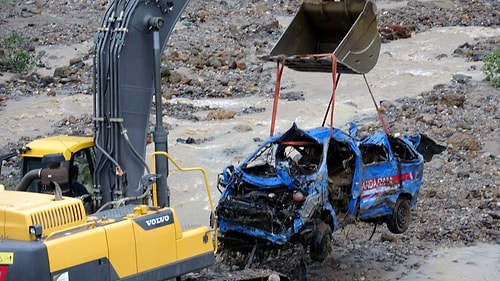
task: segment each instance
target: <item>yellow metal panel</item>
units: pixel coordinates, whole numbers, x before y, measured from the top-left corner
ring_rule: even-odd
[[[174,219],[175,223],[175,234],[176,240],[182,238],[182,234],[180,221],[178,219],[176,215],[176,213],[174,209],[169,209],[172,211],[172,215]]]
[[[132,221],[128,220],[121,221],[104,226],[108,242],[109,259],[111,264],[118,275],[121,278],[137,273],[135,239],[133,231]]]
[[[84,224],[86,221],[86,214],[81,200],[74,198],[65,197],[61,200],[57,201],[54,200],[54,195],[26,192],[22,192],[5,190],[0,192],[0,212],[5,219],[0,220],[0,226],[5,238],[28,241],[35,239],[35,237],[30,235],[28,231],[29,226],[36,224],[40,224],[43,229],[43,236],[47,236],[54,232]]]
[[[133,219],[133,224],[136,241],[137,257],[137,268],[139,272],[159,267],[177,261],[176,236],[176,231],[175,231],[177,222],[173,218],[172,213],[165,209],[161,212],[153,213]],[[169,222],[165,223],[164,218],[168,216]]]
[[[214,252],[213,244],[212,235],[209,227],[205,226],[198,226],[183,231],[181,239],[177,242],[178,255],[178,259],[181,260],[193,257],[199,255],[203,253]]]
[[[87,262],[93,261],[102,258],[108,257],[108,252],[106,234],[103,228],[99,227],[65,236],[44,242],[46,244],[49,260],[50,271],[52,272],[60,270]]]
[[[26,241],[30,241],[35,239],[29,233],[30,222],[25,214],[16,211],[12,211],[6,213],[6,219],[3,225],[5,230],[4,231],[4,238],[11,239]]]
[[[22,192],[9,190],[0,191],[0,209],[8,211],[10,210],[25,211],[29,211],[35,209],[41,208],[54,201],[54,195],[36,193],[26,192]],[[78,200],[77,198],[72,200]]]
[[[26,152],[19,155],[22,157],[33,157],[40,158],[44,155],[49,154],[53,154],[62,153],[66,161],[70,160],[72,154],[82,149],[94,146],[93,138],[91,137],[72,136],[64,135],[60,135],[56,136],[52,136],[35,140],[25,146],[31,148]]]
[[[0,209],[0,239],[6,238],[5,237],[5,226],[4,228],[5,220],[5,210],[1,208]]]
[[[2,204],[0,201],[0,238],[5,238],[5,229],[4,225],[5,221],[5,206],[2,206]],[[4,186],[0,184],[0,199],[1,197],[1,193],[2,195],[5,190],[5,188]]]

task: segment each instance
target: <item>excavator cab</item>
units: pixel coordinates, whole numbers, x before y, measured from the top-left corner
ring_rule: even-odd
[[[68,188],[62,193],[66,196],[80,196],[78,189],[74,186],[78,183],[83,184],[89,194],[92,190],[93,182],[91,177],[95,161],[95,149],[93,139],[90,137],[59,135],[38,139],[31,142],[23,148],[19,156],[22,160],[22,173],[23,177],[15,189],[21,191],[40,192],[44,193],[50,191],[50,181],[48,177],[53,177],[56,169],[58,177],[57,182]],[[48,171],[51,170],[48,174],[41,171]]]

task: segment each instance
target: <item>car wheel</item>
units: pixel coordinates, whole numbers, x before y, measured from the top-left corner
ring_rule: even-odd
[[[330,226],[323,222],[320,222],[317,227],[316,232],[310,244],[310,250],[309,255],[312,260],[321,262],[325,260],[329,254],[333,251],[333,239]]]
[[[387,226],[390,232],[398,234],[404,233],[408,229],[410,222],[410,200],[405,197],[399,197],[396,202],[393,211],[392,215],[389,216],[387,222]]]

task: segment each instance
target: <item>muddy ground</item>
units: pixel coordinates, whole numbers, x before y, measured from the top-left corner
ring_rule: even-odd
[[[487,81],[478,81],[457,75],[454,80],[442,85],[429,85],[429,90],[417,97],[381,102],[381,108],[391,131],[423,132],[449,148],[425,165],[423,188],[408,231],[401,235],[388,234],[384,225],[379,225],[369,241],[374,226],[360,223],[347,226],[334,234],[334,254],[323,263],[315,263],[306,259],[309,280],[398,280],[412,270],[418,269],[433,250],[439,247],[455,247],[475,245],[479,243],[500,244],[500,90],[491,87]],[[273,72],[263,68],[258,56],[268,52],[283,30],[278,23],[277,17],[291,17],[301,2],[297,0],[267,1],[244,1],[238,0],[216,1],[191,0],[170,40],[163,67],[163,91],[167,100],[171,95],[193,99],[236,98],[248,95],[269,95],[274,87]],[[7,38],[13,32],[19,32],[30,38],[33,43],[26,49],[33,49],[37,46],[61,46],[91,41],[108,1],[84,1],[0,0],[0,39]],[[384,31],[385,40],[403,40],[404,34],[393,32],[397,23],[412,33],[442,26],[499,26],[499,1],[457,1],[410,1],[402,7],[379,11],[380,26]],[[0,114],[8,99],[27,100],[33,95],[47,94],[46,88],[52,89],[51,94],[60,96],[78,93],[91,94],[91,67],[88,62],[92,55],[92,47],[86,54],[73,58],[71,64],[58,68],[52,66],[50,57],[37,53],[38,70],[14,75],[4,68],[0,71]],[[298,280],[299,268],[298,249],[291,248],[278,252],[267,253],[266,258],[249,264],[250,267],[268,268],[282,273],[294,280]],[[463,42],[452,55],[461,56],[465,60],[481,60],[483,54],[500,45],[499,37],[477,42]],[[57,121],[54,125],[54,133],[88,133],[91,126],[90,114]],[[190,279],[200,279],[211,274],[215,276],[219,270],[226,273],[247,265],[247,260],[227,259],[219,255],[220,262],[215,270],[191,275]],[[177,118],[196,120],[195,112],[202,109],[178,105],[170,105],[164,109],[164,114]],[[18,142],[9,143],[1,149],[2,154],[10,152],[37,135],[21,136]],[[364,125],[364,131],[381,130],[376,119]]]

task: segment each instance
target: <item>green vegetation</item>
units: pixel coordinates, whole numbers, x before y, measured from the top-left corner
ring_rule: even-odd
[[[12,33],[10,37],[1,41],[0,42],[0,66],[4,67],[9,70],[16,72],[21,72],[29,70],[35,66],[35,54],[27,49],[31,42],[29,38],[17,33]]]
[[[489,53],[484,56],[483,60],[484,64],[481,69],[486,75],[488,80],[489,80],[494,87],[500,87],[500,48],[495,48]]]

